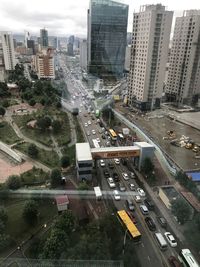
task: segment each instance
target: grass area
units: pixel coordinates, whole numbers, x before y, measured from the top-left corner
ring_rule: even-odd
[[[59,146],[62,146],[67,144],[71,141],[70,126],[69,119],[67,113],[66,113],[62,111],[60,111],[59,114],[56,115],[57,119],[61,120],[62,122],[62,128],[59,132],[59,134],[53,134],[53,135],[57,142]]]
[[[60,161],[58,156],[56,152],[52,150],[53,151],[46,151],[37,147],[39,152],[38,157],[37,156],[36,160],[39,161],[45,165],[51,168],[58,167],[60,165]],[[29,143],[24,143],[22,144],[18,144],[14,147],[17,149],[26,154],[27,154],[28,146],[31,144]]]
[[[12,144],[20,140],[20,139],[16,134],[12,128],[7,122],[3,121],[4,122],[0,122],[0,139],[1,141],[6,143],[8,144]]]
[[[75,145],[74,145],[70,147],[64,147],[62,150],[63,155],[67,155],[70,159],[70,163],[73,164],[75,164]]]
[[[48,174],[41,169],[38,169],[34,167],[32,169],[20,175],[22,183],[25,185],[29,185],[40,184],[45,183],[45,182],[48,178]]]
[[[74,122],[76,129],[77,138],[77,142],[85,142],[85,138],[81,127],[78,121],[77,117],[74,116]]]

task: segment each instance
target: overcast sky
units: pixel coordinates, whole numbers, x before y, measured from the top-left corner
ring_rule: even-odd
[[[86,36],[87,15],[87,11],[89,4],[89,0],[53,0],[55,1],[47,0],[19,0],[15,1],[11,0],[0,0],[0,30],[8,30],[14,33],[23,33],[26,28],[32,35],[39,35],[39,29],[45,27],[49,31],[49,35],[63,36],[73,34],[79,36]],[[158,1],[152,0],[125,0],[119,1],[129,5],[129,16],[128,31],[131,31],[132,17],[132,13],[139,10],[140,5],[161,3],[166,6],[168,10],[176,10],[175,15],[181,15],[183,10],[192,9],[200,9],[200,0],[162,0]]]

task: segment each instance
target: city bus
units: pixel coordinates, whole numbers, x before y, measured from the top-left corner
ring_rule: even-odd
[[[131,238],[132,238],[134,242],[140,242],[141,240],[141,234],[134,223],[132,222],[131,218],[130,218],[125,210],[121,210],[117,212],[118,217],[120,221],[126,229],[127,231],[128,229],[128,232]]]
[[[160,232],[156,232],[155,234],[154,232],[154,236],[161,250],[166,250],[168,247],[167,243],[165,239],[161,233]]]
[[[178,257],[179,261],[183,264],[184,267],[200,267],[200,266],[197,262],[189,249],[182,249],[179,254]]]
[[[95,139],[92,139],[94,147],[96,148],[100,148],[99,142]]]
[[[117,140],[117,136],[116,132],[112,129],[107,130],[109,131],[109,135],[110,135],[112,141],[116,141]]]

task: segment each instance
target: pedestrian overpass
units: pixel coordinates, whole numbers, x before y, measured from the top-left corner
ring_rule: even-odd
[[[92,169],[96,160],[104,159],[123,158],[129,158],[133,159],[133,163],[137,163],[138,169],[140,170],[144,160],[147,157],[152,158],[154,154],[154,146],[146,142],[135,142],[133,146],[106,147],[96,148],[90,148],[90,144],[88,143],[77,143],[76,146],[76,159],[77,175],[78,179],[83,180],[81,179],[91,180],[92,178]]]

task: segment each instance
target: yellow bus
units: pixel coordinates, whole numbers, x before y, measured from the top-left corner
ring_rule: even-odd
[[[116,141],[117,140],[117,136],[116,132],[112,129],[110,129],[108,130],[111,138],[111,140]]]
[[[141,238],[141,234],[134,223],[132,221],[125,210],[121,210],[117,212],[118,217],[121,223],[125,226],[128,231],[131,238],[136,242],[140,242]]]

